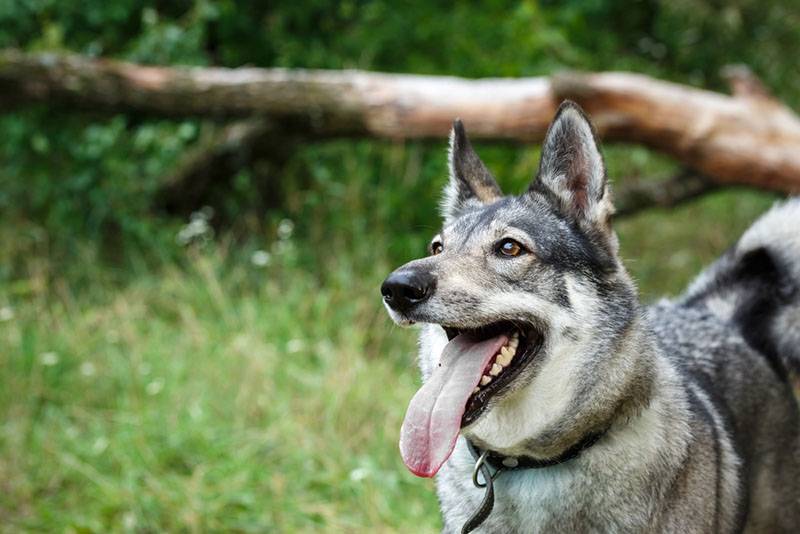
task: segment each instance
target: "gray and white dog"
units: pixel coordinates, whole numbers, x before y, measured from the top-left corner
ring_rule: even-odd
[[[577,105],[564,102],[546,136],[538,172],[527,192],[506,197],[472,148],[459,121],[451,132],[450,177],[442,204],[444,225],[430,245],[430,256],[407,263],[387,277],[381,291],[389,314],[398,325],[421,324],[420,357],[423,385],[411,401],[401,432],[400,449],[407,467],[418,476],[436,476],[445,532],[458,532],[466,524],[485,532],[800,532],[800,414],[790,378],[800,369],[800,199],[785,201],[757,221],[727,253],[701,275],[680,298],[644,308],[618,254],[618,240],[610,225],[613,210],[604,164],[591,124]],[[493,485],[494,509],[477,512],[488,493],[473,483],[473,470],[480,455],[482,475],[501,470]]]

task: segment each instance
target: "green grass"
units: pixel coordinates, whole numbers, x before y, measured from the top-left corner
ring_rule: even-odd
[[[28,529],[95,531],[226,530],[242,531],[371,530],[387,525],[403,530],[432,529],[436,526],[435,503],[420,497],[425,485],[406,475],[394,447],[405,401],[414,387],[412,339],[388,327],[374,297],[382,268],[349,287],[321,287],[310,275],[299,273],[288,279],[262,272],[257,283],[249,265],[222,270],[224,252],[194,253],[186,270],[169,269],[117,291],[110,288],[105,301],[84,303],[79,295],[70,294],[13,308],[15,316],[0,325],[0,344],[7,348],[1,361],[3,430],[0,434],[0,479],[3,485],[0,512],[6,525]]]
[[[415,335],[392,326],[381,308],[377,287],[395,260],[383,245],[388,236],[408,233],[427,240],[428,228],[407,228],[386,224],[360,228],[330,237],[331,245],[304,235],[287,238],[264,268],[252,264],[248,255],[219,238],[207,246],[187,249],[182,264],[146,269],[122,283],[88,260],[85,267],[95,282],[86,287],[60,277],[44,255],[27,258],[29,278],[0,285],[0,407],[0,518],[5,530],[84,532],[127,531],[273,531],[433,532],[440,528],[432,481],[413,478],[402,465],[396,446],[401,419],[418,380],[414,361]],[[713,195],[668,214],[657,210],[618,223],[623,253],[647,300],[680,290],[702,265],[714,259],[772,200],[771,196],[734,191]],[[373,210],[367,201],[349,205],[355,221]],[[306,270],[296,257],[309,254],[317,267]],[[35,275],[43,270],[51,273],[38,282]]]

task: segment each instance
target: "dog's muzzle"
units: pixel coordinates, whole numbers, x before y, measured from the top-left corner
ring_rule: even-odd
[[[430,297],[436,287],[436,278],[428,271],[417,270],[399,269],[388,276],[381,286],[381,293],[386,304],[396,311],[402,313],[406,313],[416,306]]]

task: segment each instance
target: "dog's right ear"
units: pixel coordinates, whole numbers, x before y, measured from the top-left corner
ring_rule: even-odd
[[[446,222],[451,221],[460,215],[468,207],[492,202],[502,197],[502,193],[495,179],[474,150],[468,139],[462,122],[458,118],[454,122],[450,137],[449,164],[449,181],[444,190],[441,206],[442,214]]]
[[[578,105],[570,101],[566,101],[561,104],[545,137],[542,149],[542,155],[537,176],[531,185],[530,190],[539,192],[551,198],[562,212],[580,224],[587,224],[610,232],[610,218],[613,213],[613,207],[607,185],[605,166],[596,138],[594,129],[587,117]]]

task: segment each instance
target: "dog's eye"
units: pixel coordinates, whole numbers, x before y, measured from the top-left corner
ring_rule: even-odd
[[[513,257],[518,256],[524,252],[524,249],[521,244],[514,240],[509,238],[505,238],[499,242],[497,248],[498,252],[504,256]]]
[[[432,255],[436,255],[440,254],[443,250],[443,244],[439,241],[433,241],[430,246],[430,250]]]

